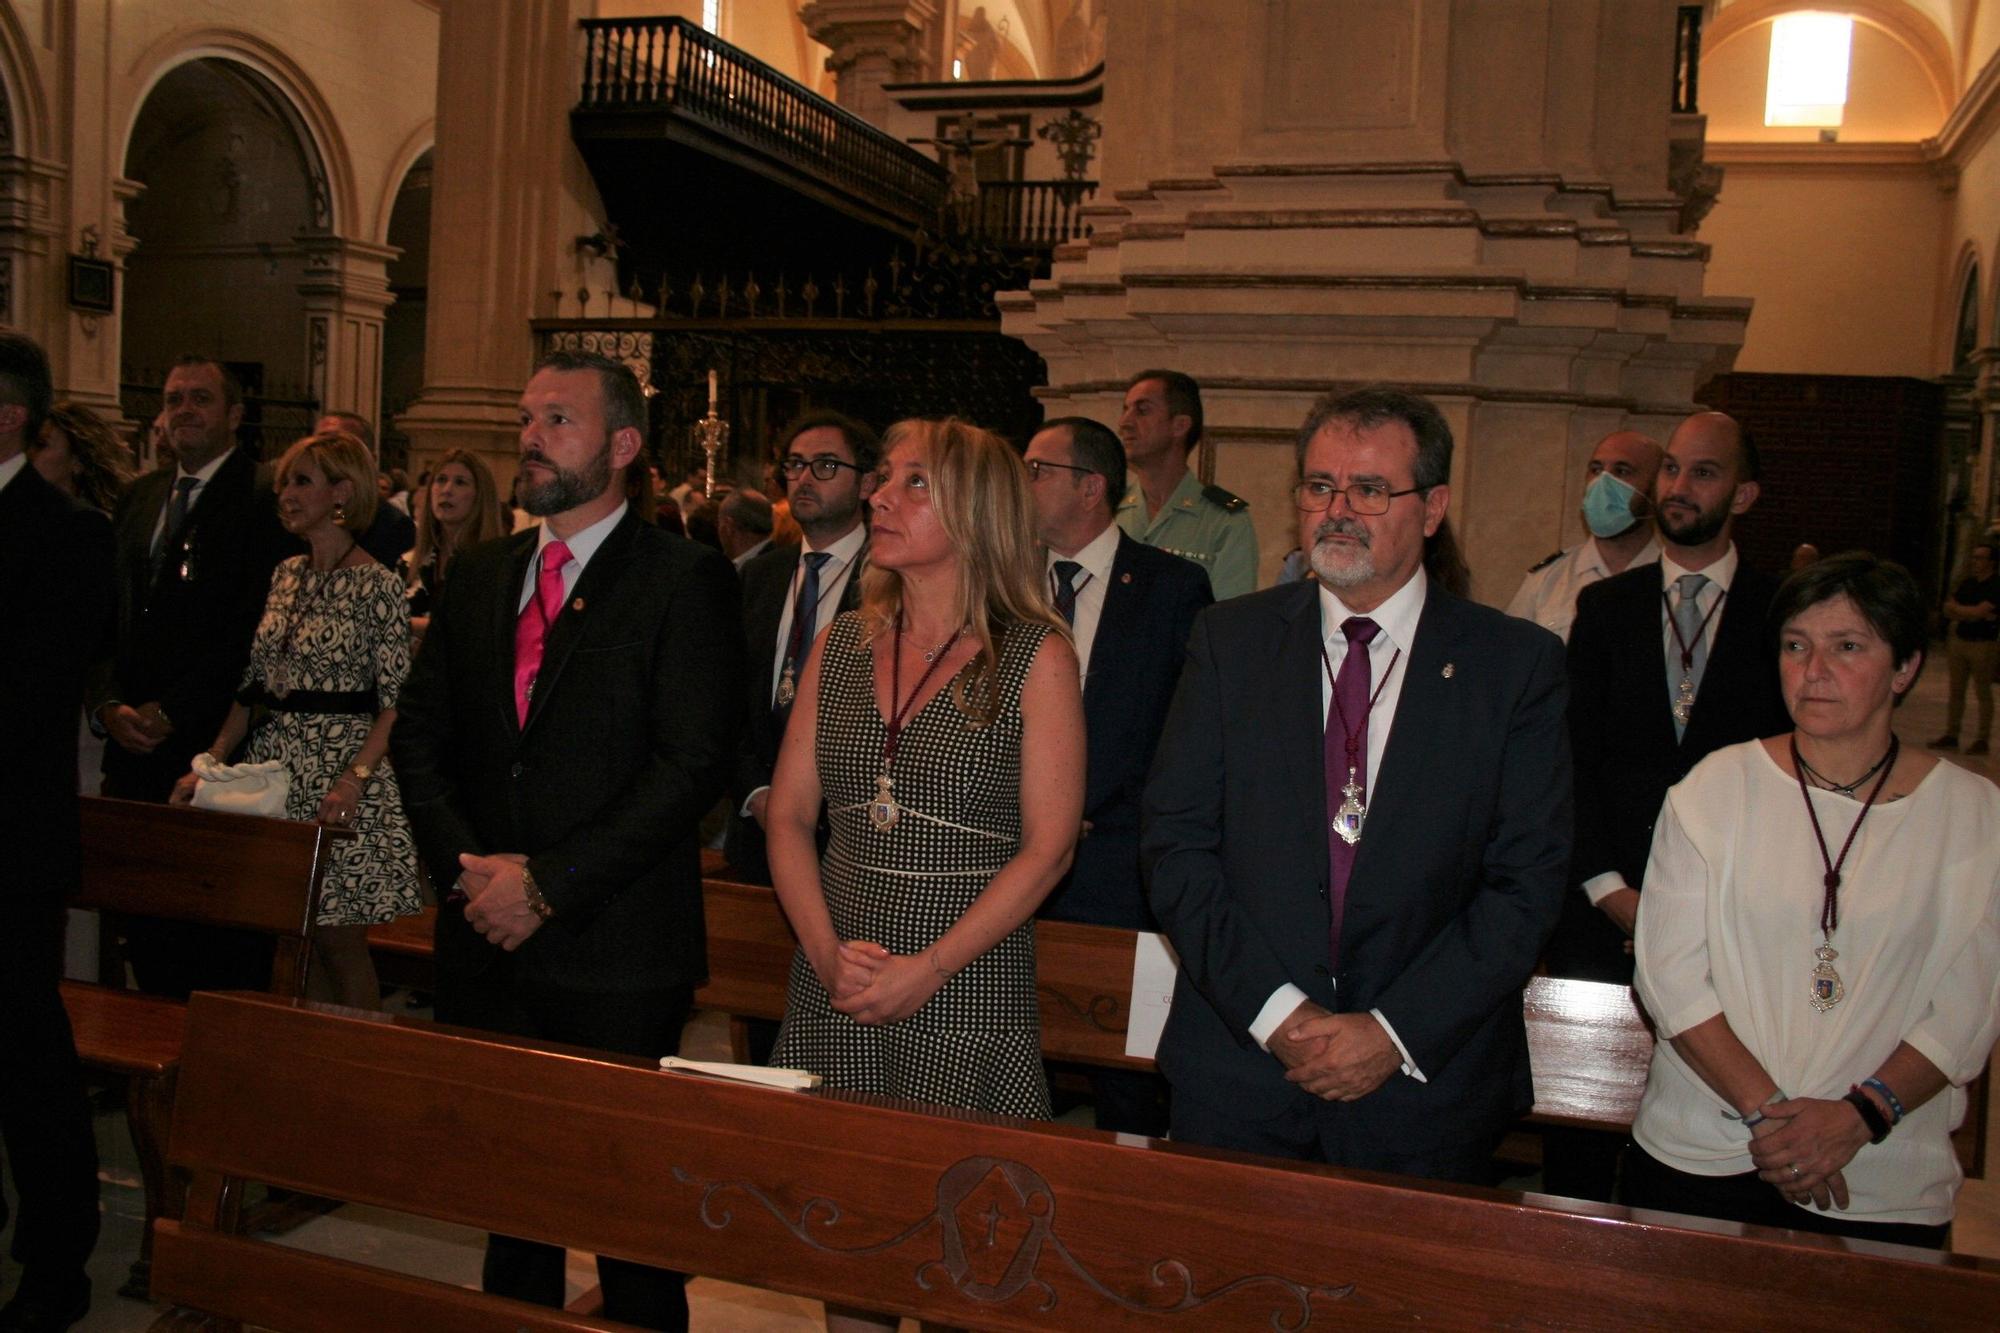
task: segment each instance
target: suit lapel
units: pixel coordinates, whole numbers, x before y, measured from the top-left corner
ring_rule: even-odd
[[[1318,583],[1308,579],[1301,584],[1301,594],[1283,609],[1288,622],[1282,635],[1274,673],[1278,726],[1274,734],[1284,738],[1280,752],[1304,827],[1319,831],[1310,839],[1320,884],[1325,884],[1328,870],[1325,835],[1327,826],[1324,727],[1322,632]]]
[[[520,612],[519,604],[522,589],[539,543],[539,527],[532,527],[515,536],[513,549],[507,562],[501,590],[494,607],[493,638],[496,659],[501,669],[495,673],[496,700],[510,731],[518,732],[520,725],[514,696],[515,628]]]
[[[1746,704],[1743,694],[1757,674],[1750,667],[1759,651],[1775,653],[1775,649],[1761,643],[1769,597],[1761,597],[1757,578],[1740,565],[1718,615],[1715,637],[1689,724],[1680,740],[1682,747],[1699,746],[1695,753],[1704,754],[1716,747],[1711,735],[1727,728],[1721,719]]]
[[[1431,584],[1412,643],[1402,656],[1402,682],[1380,768],[1368,785],[1366,826],[1355,863],[1353,883],[1360,886],[1373,863],[1372,849],[1397,843],[1392,826],[1408,812],[1421,809],[1423,785],[1451,769],[1450,745],[1460,713],[1457,702],[1453,656],[1459,641],[1459,628],[1452,604]],[[1453,663],[1454,677],[1444,675],[1445,664]],[[1354,890],[1350,889],[1350,914]]]
[[[1132,569],[1130,549],[1138,544],[1121,532],[1118,540],[1093,641],[1092,676],[1083,682],[1086,715],[1092,715],[1092,701],[1103,699],[1105,691],[1092,689],[1092,679],[1102,679],[1107,667],[1116,675],[1115,654],[1100,660],[1094,653],[1096,643],[1125,644],[1136,642],[1139,616],[1148,591],[1142,574]]]
[[[524,732],[533,726],[558,688],[563,668],[587,628],[591,602],[603,597],[614,585],[631,559],[640,522],[635,511],[628,510],[626,518],[615,526],[583,570],[548,633]]]

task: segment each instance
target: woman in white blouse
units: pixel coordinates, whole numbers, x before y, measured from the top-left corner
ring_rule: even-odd
[[[1982,1070],[2000,1032],[2000,791],[1986,780],[1896,741],[1891,714],[1921,668],[1927,625],[1923,596],[1903,567],[1859,553],[1822,560],[1789,578],[1772,606],[1783,689],[1795,731],[1715,752],[1669,793],[1654,836],[1636,938],[1638,992],[1660,1035],[1628,1160],[1625,1200],[1635,1206],[1936,1247],[1944,1244],[1962,1175],[1948,1135],[1965,1113],[1964,1085]]]

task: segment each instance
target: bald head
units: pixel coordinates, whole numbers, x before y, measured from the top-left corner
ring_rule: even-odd
[[[1718,412],[1702,412],[1685,419],[1670,436],[1655,488],[1659,533],[1676,561],[1688,569],[1700,569],[1688,559],[1713,558],[1728,549],[1733,521],[1751,508],[1759,494],[1757,456],[1751,441],[1734,418]]]
[[[1759,481],[1759,469],[1755,451],[1739,422],[1725,413],[1710,411],[1690,415],[1675,429],[1668,441],[1667,453],[1676,455],[1697,453],[1705,457],[1730,459],[1738,483]]]

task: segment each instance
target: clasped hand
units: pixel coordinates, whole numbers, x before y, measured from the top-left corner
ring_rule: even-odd
[[[121,703],[109,706],[101,712],[99,720],[112,740],[130,753],[149,754],[172,733],[173,728],[157,701],[135,708]]]
[[[1301,1003],[1280,1025],[1269,1041],[1269,1050],[1287,1066],[1286,1079],[1325,1100],[1355,1101],[1376,1090],[1401,1067],[1401,1056],[1379,1021],[1370,1013],[1334,1014],[1309,1000]]]
[[[897,955],[873,941],[847,941],[840,944],[829,974],[823,970],[821,976],[835,1009],[866,1025],[889,1024],[910,1016],[940,990],[944,980],[925,955]]]
[[[1812,1204],[1822,1210],[1848,1207],[1849,1195],[1842,1171],[1870,1136],[1858,1113],[1844,1101],[1799,1097],[1762,1107],[1767,1119],[1752,1128],[1751,1156],[1762,1180],[1775,1186],[1790,1202]]]
[[[468,898],[463,910],[470,925],[490,942],[507,951],[514,951],[540,928],[544,920],[528,905],[521,874],[528,858],[518,853],[499,853],[488,856],[461,853],[461,885]]]

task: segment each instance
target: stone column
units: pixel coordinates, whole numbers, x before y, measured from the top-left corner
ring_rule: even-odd
[[[305,260],[306,274],[298,289],[305,300],[308,380],[322,412],[345,411],[359,414],[380,427],[382,339],[385,312],[394,299],[388,290],[387,265],[401,253],[395,248],[327,235],[301,235],[297,241]]]
[[[1115,421],[1126,376],[1155,365],[1184,370],[1202,383],[1207,421],[1201,471],[1252,503],[1266,583],[1295,541],[1290,435],[1324,389],[1387,381],[1433,397],[1457,432],[1451,512],[1483,601],[1504,604],[1531,562],[1583,536],[1577,514],[1583,458],[1601,435],[1626,426],[1663,437],[1705,379],[1732,365],[1750,303],[1703,294],[1706,247],[1681,231],[1683,200],[1668,188],[1674,10],[1673,0],[1388,0],[1361,7],[1306,0],[1109,0],[1102,177],[1089,241],[1058,250],[1051,278],[1001,297],[1003,325],[1048,361],[1047,410]]]
[[[925,30],[939,14],[936,0],[812,0],[798,14],[809,36],[832,51],[826,66],[836,75],[838,104],[878,126],[886,123],[890,104],[883,85],[947,77],[950,70],[934,70],[924,42]],[[949,53],[956,39],[955,29],[946,32],[944,48]]]
[[[576,24],[589,10],[588,0],[522,0],[502,5],[480,0],[444,0],[442,7],[424,390],[397,422],[410,438],[413,469],[455,447],[486,454],[504,491],[514,472],[518,397],[535,358],[530,322],[552,298],[553,266],[564,251],[560,237],[564,194],[589,178],[569,137],[568,116],[578,92]]]

